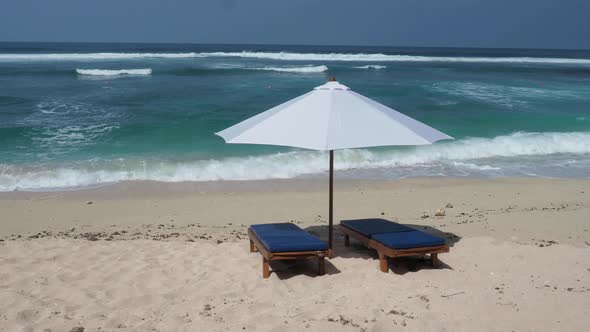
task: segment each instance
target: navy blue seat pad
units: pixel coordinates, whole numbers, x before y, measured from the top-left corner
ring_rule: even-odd
[[[410,227],[383,219],[376,218],[374,219],[342,220],[341,224],[365,236],[381,243],[389,248],[398,249],[405,249],[445,245],[445,240],[441,238]]]
[[[414,231],[416,230],[412,228],[401,224],[396,223],[383,219],[377,218],[373,219],[343,220],[341,224],[349,228],[370,238],[377,234],[390,233],[394,233]]]
[[[250,228],[266,248],[269,252],[285,252],[308,251],[320,251],[329,249],[327,243],[303,230],[294,224],[290,223],[274,223],[270,224],[259,224],[251,225]]]
[[[415,230],[414,231],[391,233],[376,234],[371,238],[390,248],[399,249],[406,249],[422,247],[427,247],[444,245],[446,240],[421,231]]]

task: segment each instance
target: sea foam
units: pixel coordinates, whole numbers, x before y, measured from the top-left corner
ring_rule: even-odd
[[[145,69],[125,69],[117,70],[95,69],[76,69],[76,72],[81,75],[102,76],[109,76],[132,75],[152,75],[152,69],[147,68]]]
[[[192,181],[284,179],[323,173],[328,170],[327,156],[324,152],[306,151],[293,151],[268,155],[178,162],[163,160],[120,159],[99,163],[92,161],[85,166],[81,163],[61,167],[0,165],[0,191],[25,190],[43,190],[55,188],[88,186],[132,180],[151,180],[169,182]],[[435,175],[464,174],[500,172],[507,161],[516,168],[534,170],[540,157],[545,161],[555,157],[557,164],[564,162],[587,169],[583,160],[590,159],[590,132],[556,133],[532,133],[518,132],[514,134],[492,138],[468,138],[427,146],[371,150],[364,149],[342,150],[336,153],[335,168],[340,171],[381,169],[381,173],[389,174],[400,169],[404,170],[404,176],[416,176],[426,174],[423,169],[436,169]],[[530,176],[533,172],[518,173]],[[561,171],[562,176],[568,176],[566,172]],[[526,165],[527,158],[532,158]]]
[[[471,63],[493,63],[538,64],[585,65],[590,65],[590,59],[578,58],[519,57],[479,57],[435,56],[401,55],[377,53],[307,53],[285,52],[262,52],[243,51],[239,52],[213,52],[159,53],[63,53],[41,54],[0,54],[0,61],[77,61],[100,60],[124,60],[158,58],[178,59],[189,58],[224,57],[231,57],[293,61],[324,61],[371,62],[448,62]]]

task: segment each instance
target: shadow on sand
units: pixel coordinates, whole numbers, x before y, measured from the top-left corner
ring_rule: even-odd
[[[310,277],[323,277],[318,275],[318,260],[315,258],[300,258],[302,259],[278,261],[270,261],[271,271],[271,275],[276,274],[279,279],[284,280],[292,278],[292,277],[304,275]],[[341,273],[339,269],[331,263],[329,259],[325,259],[325,275],[333,275]]]
[[[350,247],[344,246],[344,236],[340,230],[340,225],[334,225],[334,241],[333,245],[334,253],[334,257],[353,258],[360,258],[374,261],[373,268],[378,269],[379,265],[378,255],[376,251],[368,248],[351,238]],[[432,267],[430,257],[421,255],[421,256],[400,257],[393,259],[389,259],[389,266],[390,270],[399,275],[403,275],[409,272],[416,272],[423,269],[453,269],[450,266],[444,263],[444,256],[440,257],[439,268]],[[430,226],[413,224],[403,224],[405,225],[445,239],[446,243],[451,247],[456,243],[462,238],[451,232],[444,232]],[[321,225],[319,226],[311,226],[304,229],[325,241],[328,240],[328,225]],[[328,259],[326,268],[328,271]]]

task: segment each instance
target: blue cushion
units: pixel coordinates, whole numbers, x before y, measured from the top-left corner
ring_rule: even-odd
[[[438,246],[445,244],[445,240],[443,239],[418,230],[413,231],[392,233],[376,234],[372,236],[372,238],[390,248],[399,249],[406,249],[422,247]]]
[[[375,234],[390,233],[406,232],[410,231],[414,231],[415,229],[383,219],[374,218],[376,219],[344,220],[340,222],[347,227],[370,238]]]
[[[294,224],[290,223],[275,223],[271,224],[259,224],[251,225],[250,228],[257,236],[268,251],[273,252],[316,251],[327,250],[329,246],[325,242],[303,230]]]

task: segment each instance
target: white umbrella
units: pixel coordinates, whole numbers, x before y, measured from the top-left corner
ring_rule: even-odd
[[[286,146],[325,151],[330,151],[329,226],[329,249],[332,249],[333,213],[333,174],[334,150],[376,146],[427,145],[443,139],[452,139],[452,137],[353,91],[331,78],[326,84],[317,87],[312,91],[277,106],[217,133],[228,143],[257,144]]]

